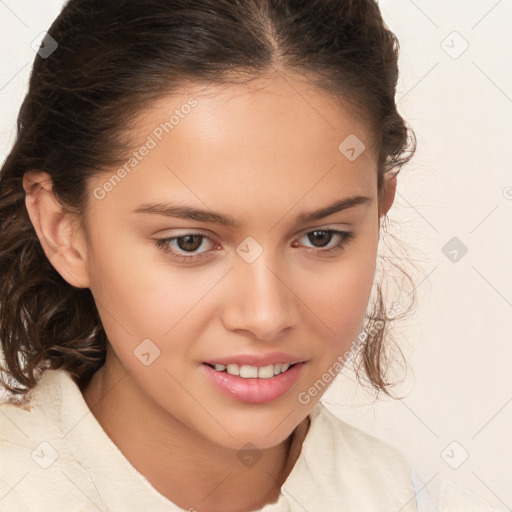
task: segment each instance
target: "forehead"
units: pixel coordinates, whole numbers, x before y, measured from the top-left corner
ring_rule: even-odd
[[[196,142],[215,142],[219,144],[226,142],[226,135],[231,140],[246,139],[247,135],[254,135],[254,143],[261,141],[274,141],[286,147],[294,141],[310,140],[306,147],[321,147],[324,140],[332,149],[332,142],[355,133],[364,140],[369,150],[373,145],[364,122],[356,112],[355,105],[313,85],[306,78],[293,75],[277,74],[269,78],[255,79],[245,83],[212,84],[206,85],[192,84],[182,87],[179,92],[163,96],[148,106],[138,117],[133,130],[135,138],[142,138],[157,125],[170,120],[174,112],[179,115],[179,120],[174,120],[173,133],[183,137],[192,136]],[[191,110],[187,105],[193,97],[197,104]],[[175,130],[178,123],[181,129]]]
[[[364,124],[337,99],[306,81],[278,75],[270,79],[254,81],[248,84],[208,85],[191,85],[177,93],[166,95],[155,101],[139,115],[130,133],[133,151],[151,146],[110,196],[138,204],[144,201],[171,200],[184,194],[197,204],[199,198],[207,205],[216,203],[217,199],[235,205],[254,205],[259,196],[261,207],[274,200],[284,206],[303,197],[305,203],[317,193],[328,200],[341,195],[371,195],[377,184],[376,163],[372,141]],[[344,152],[346,144],[353,145],[357,140],[367,148],[355,159],[349,159]]]

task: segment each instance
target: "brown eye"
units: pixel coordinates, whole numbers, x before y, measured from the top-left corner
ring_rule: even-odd
[[[349,244],[351,240],[355,238],[355,233],[351,232],[329,229],[323,229],[319,230],[314,230],[304,234],[301,238],[307,238],[309,244],[304,246],[315,254],[322,256],[332,255],[332,253],[341,251]],[[333,240],[339,239],[336,244],[328,247]],[[318,251],[314,249],[318,247]]]
[[[173,258],[184,263],[190,263],[203,261],[213,255],[214,250],[216,243],[209,237],[199,233],[187,233],[180,236],[176,236],[167,238],[154,240],[155,245]],[[349,232],[330,229],[322,229],[320,230],[314,230],[304,234],[301,238],[307,238],[310,246],[306,245],[304,247],[318,256],[333,256],[343,250],[355,236],[354,232]],[[331,241],[338,239],[336,244],[328,247]],[[207,242],[206,247],[202,246],[205,241]],[[296,242],[292,246],[297,247]],[[203,248],[202,252],[198,249]]]
[[[205,237],[201,235],[194,235],[190,234],[192,235],[187,235],[176,238],[177,244],[180,249],[186,251],[195,251],[200,248]]]
[[[333,233],[329,231],[323,230],[319,230],[317,231],[313,231],[308,234],[308,239],[317,247],[323,247],[328,244],[332,237]]]
[[[154,240],[155,245],[173,258],[185,262],[194,262],[210,255],[212,251],[207,249],[212,249],[215,244],[213,240],[207,236],[199,233],[186,233],[184,235]],[[204,245],[205,241],[207,242],[205,248]]]

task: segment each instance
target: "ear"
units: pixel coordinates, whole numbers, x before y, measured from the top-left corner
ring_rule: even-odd
[[[89,288],[89,281],[86,263],[86,246],[81,228],[77,217],[65,211],[54,194],[51,177],[45,172],[39,171],[27,171],[23,177],[23,187],[26,193],[25,203],[30,218],[43,249],[51,264],[68,283],[79,288]]]
[[[384,189],[382,194],[382,198],[379,205],[379,219],[387,214],[391,207],[394,201],[396,192],[397,182],[397,172],[391,178],[387,178],[384,183]]]

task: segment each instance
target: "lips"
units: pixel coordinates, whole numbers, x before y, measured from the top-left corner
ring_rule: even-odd
[[[202,364],[200,368],[210,383],[220,392],[231,399],[249,404],[261,404],[271,402],[285,396],[290,393],[299,378],[300,374],[305,363],[299,363],[292,366],[286,371],[270,378],[244,378],[240,376],[230,375],[229,373],[216,371],[207,364]]]

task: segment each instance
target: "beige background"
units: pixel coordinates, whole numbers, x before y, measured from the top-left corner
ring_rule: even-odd
[[[512,184],[511,128],[512,116],[512,0],[386,0],[380,2],[386,20],[401,42],[401,75],[398,94],[400,111],[418,134],[418,150],[412,163],[401,172],[395,205],[389,214],[397,236],[412,246],[411,259],[421,270],[415,275],[419,304],[415,314],[399,325],[399,340],[410,365],[405,381],[394,390],[403,400],[380,399],[376,402],[356,384],[349,367],[331,387],[322,400],[339,417],[397,447],[411,463],[435,496],[443,479],[452,479],[481,495],[499,511],[512,508],[512,381],[510,369],[512,358]],[[34,55],[31,45],[49,26],[62,6],[61,0],[1,0],[0,9],[1,66],[0,71],[0,161],[4,159],[14,139],[16,115],[24,95]],[[468,252],[462,257],[443,248],[453,238],[451,250],[467,246]],[[467,454],[467,460],[453,470]]]

